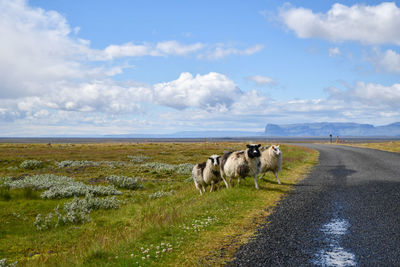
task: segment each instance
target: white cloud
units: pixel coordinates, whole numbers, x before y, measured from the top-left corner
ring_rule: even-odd
[[[78,79],[99,74],[102,72],[98,69],[88,69],[83,66],[79,60],[79,55],[83,50],[87,50],[87,46],[84,44],[66,37],[70,34],[70,29],[64,17],[53,11],[45,11],[41,9],[35,9],[28,7],[24,1],[0,1],[0,9],[2,13],[0,17],[0,36],[7,37],[2,39],[0,43],[0,84],[2,84],[0,91],[0,97],[14,97],[24,95],[32,95],[38,93],[42,93],[48,90],[49,83],[65,79]]]
[[[145,56],[149,55],[152,56],[157,55],[159,54],[154,54],[155,52],[151,49],[150,45],[136,45],[132,43],[125,43],[127,44],[119,45],[111,45],[105,48],[104,51],[100,51],[95,59],[102,60],[109,60],[122,57],[134,57]]]
[[[366,114],[372,111],[376,112],[376,116],[383,112],[386,114],[397,114],[398,110],[400,110],[400,84],[395,84],[388,86],[375,83],[366,83],[359,81],[353,87],[343,90],[334,87],[327,89],[329,96],[328,101],[334,101],[344,106],[349,111],[353,110],[357,107],[363,107],[359,109],[360,114],[364,113]]]
[[[400,39],[400,10],[394,2],[385,2],[374,6],[370,6],[362,4],[356,4],[352,6],[348,6],[337,3],[333,5],[331,9],[325,13],[314,13],[311,9],[293,7],[289,5],[284,6],[280,11],[279,15],[281,19],[288,28],[292,30],[301,38],[321,38],[337,42],[346,41],[358,41],[365,44],[379,44],[390,43],[400,45]]]
[[[190,54],[198,51],[202,49],[205,45],[201,43],[197,43],[185,45],[173,40],[168,41],[160,42],[154,45],[152,44],[146,43],[139,45],[131,43],[127,43],[122,45],[111,45],[105,48],[104,51],[97,51],[97,53],[94,53],[93,59],[98,60],[110,60],[123,57],[131,57],[154,56],[164,56],[173,55],[182,56]]]
[[[340,56],[342,55],[339,48],[337,47],[333,47],[328,49],[328,53],[330,57]]]
[[[253,76],[246,77],[246,79],[252,81],[258,85],[258,86],[269,85],[275,84],[275,81],[271,78],[265,76],[255,75]]]
[[[318,99],[294,99],[286,101],[276,101],[265,96],[256,90],[248,91],[241,91],[234,82],[222,74],[214,73],[193,76],[189,73],[182,73],[176,80],[151,86],[132,85],[100,82],[92,84],[81,84],[79,88],[61,90],[59,95],[51,95],[46,98],[32,97],[16,100],[5,105],[0,100],[0,125],[8,132],[25,130],[36,127],[31,136],[52,128],[51,134],[76,133],[82,128],[81,134],[131,133],[171,132],[182,130],[224,129],[252,131],[262,129],[267,122],[280,123],[334,121],[380,124],[390,123],[400,119],[400,84],[387,85],[358,82],[353,87],[343,90],[331,87],[328,91],[329,97]],[[142,112],[143,120],[137,120],[135,113]],[[153,109],[144,109],[143,102],[147,102]],[[13,126],[3,127],[7,123]],[[114,88],[111,92],[106,87]]]
[[[84,83],[77,85],[66,85],[59,88],[56,93],[49,94],[41,98],[42,102],[46,107],[61,110],[87,112],[100,112],[113,114],[124,113],[137,113],[141,111],[141,107],[139,103],[152,101],[152,92],[150,88],[142,86],[128,86],[119,84],[110,80],[104,81],[95,81],[88,83]]]
[[[372,56],[371,56],[367,59],[375,66],[378,71],[380,70],[391,73],[400,74],[400,54],[390,49],[389,49],[382,53],[377,49],[375,49],[375,51]]]
[[[0,1],[0,9],[2,13],[0,17],[0,36],[8,36],[0,41],[0,85],[0,98],[7,98],[11,99],[32,96],[40,96],[51,93],[62,84],[74,82],[79,83],[100,79],[122,73],[124,68],[131,67],[127,65],[104,67],[100,65],[92,66],[89,61],[108,51],[90,49],[90,41],[78,39],[71,35],[72,31],[65,17],[54,11],[46,11],[42,9],[29,7],[26,1],[19,0],[17,1]],[[75,33],[79,30],[74,28]]]
[[[178,109],[182,109],[190,107],[203,108],[209,109],[212,108],[220,108],[231,105],[236,97],[242,93],[235,83],[224,75],[219,73],[212,72],[204,75],[197,74],[194,78],[191,73],[182,73],[178,79],[170,82],[160,83],[154,85],[154,93],[155,101],[160,104]]]
[[[244,55],[252,55],[260,51],[264,48],[264,45],[258,44],[253,46],[252,46],[240,51],[239,50],[239,54]]]
[[[178,56],[184,56],[196,53],[198,58],[204,58],[212,60],[220,59],[232,55],[240,55],[244,56],[248,55],[252,55],[262,50],[265,46],[259,44],[243,49],[239,49],[226,44],[220,43],[216,45],[211,45],[198,42],[191,44],[182,44],[174,40],[169,40],[152,44],[148,43],[140,44],[127,43],[122,45],[111,45],[102,50],[92,52],[91,59],[96,60],[110,60],[122,57],[131,57],[154,56],[167,56],[171,55]]]
[[[260,44],[255,45],[242,50],[229,46],[225,44],[217,44],[215,48],[211,49],[210,49],[206,52],[197,56],[200,58],[205,58],[211,60],[215,60],[224,58],[231,55],[252,55],[260,51],[264,48],[264,46]]]
[[[395,108],[400,109],[400,84],[394,84],[390,86],[385,86],[380,84],[370,83],[358,82],[354,89],[350,90],[350,93],[359,101],[367,105],[375,105],[379,107],[391,107]]]
[[[270,101],[266,96],[262,95],[256,90],[252,90],[247,92],[246,92],[236,98],[234,103],[232,105],[232,109],[231,107],[232,114],[236,115],[245,114],[252,114],[256,115],[261,113],[266,109],[267,105]]]
[[[183,45],[179,43],[176,41],[164,41],[166,42],[161,42],[157,44],[156,49],[158,51],[162,54],[169,55],[186,55],[200,50],[201,49],[205,46],[201,43],[197,43],[189,45]]]
[[[123,69],[130,66],[121,66],[116,63],[110,62],[99,64],[103,61],[108,61],[121,58],[149,56],[186,56],[194,53],[198,54],[203,51],[208,45],[199,42],[190,44],[183,44],[174,40],[152,43],[135,44],[131,42],[121,45],[113,44],[108,46],[103,50],[90,48],[90,41],[77,38],[76,34],[80,31],[78,26],[72,29],[65,17],[55,11],[49,11],[29,6],[28,2],[24,0],[15,1],[0,1],[0,36],[6,37],[0,41],[0,98],[15,98],[44,95],[58,87],[60,83],[91,83],[91,81],[123,73]],[[243,50],[237,50],[236,55],[249,55],[259,50],[259,45]]]

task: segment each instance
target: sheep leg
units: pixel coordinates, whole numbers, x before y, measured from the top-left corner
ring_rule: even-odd
[[[259,189],[259,187],[257,181],[257,174],[255,175],[254,176],[255,188],[258,189]]]
[[[263,179],[266,173],[265,172],[261,174],[258,179],[260,180]]]
[[[214,188],[214,181],[211,182],[211,187],[210,192],[213,192]]]
[[[198,189],[200,193],[201,196],[202,194],[202,189],[200,184],[198,184],[195,180],[194,182],[196,189]],[[195,178],[196,177],[192,178],[195,179]]]
[[[203,193],[207,192],[206,191],[205,187],[204,186],[203,184],[202,187]]]
[[[275,176],[277,180],[278,184],[282,184],[281,183],[278,177],[277,172],[274,172]]]
[[[230,188],[229,187],[228,183],[225,177],[224,176],[226,175],[221,175],[221,177],[224,182],[226,186],[226,188]]]

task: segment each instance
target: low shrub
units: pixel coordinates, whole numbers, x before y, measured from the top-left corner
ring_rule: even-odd
[[[112,168],[117,167],[121,167],[130,164],[122,161],[89,161],[85,160],[81,161],[65,160],[66,161],[57,162],[55,163],[57,167],[61,168],[88,167],[97,167],[103,165],[105,165]]]
[[[43,162],[38,160],[25,160],[20,164],[20,168],[25,169],[34,169],[43,168]]]
[[[64,160],[66,161],[56,162],[57,167],[61,168],[72,167],[87,167],[98,166],[101,164],[98,162],[84,160],[82,161]]]
[[[127,189],[134,190],[138,189],[143,188],[143,185],[138,182],[138,178],[132,178],[124,176],[111,175],[111,176],[106,177],[105,180],[111,183],[115,186],[119,188],[123,188]]]
[[[155,162],[148,162],[150,163],[145,163],[141,165],[143,167],[154,170],[154,171],[159,172],[171,171],[175,172],[179,174],[190,174],[192,171],[194,165],[189,163],[177,164],[171,164]]]
[[[48,229],[52,227],[57,227],[62,225],[73,224],[78,224],[87,222],[91,220],[90,215],[91,211],[101,209],[118,209],[121,203],[115,196],[103,198],[95,197],[91,194],[86,194],[85,198],[81,198],[75,197],[72,201],[64,203],[64,212],[59,212],[59,205],[54,210],[54,216],[51,212],[43,219],[41,214],[38,214],[34,223],[36,229],[40,231]]]
[[[100,195],[104,196],[109,195],[116,195],[123,194],[112,186],[99,186],[87,185],[81,182],[78,182],[73,179],[69,177],[63,176],[58,176],[50,174],[44,174],[42,175],[38,175],[28,176],[23,179],[19,180],[13,180],[9,178],[4,178],[4,185],[12,189],[15,188],[30,188],[33,190],[46,190],[41,193],[41,197],[50,199],[59,198],[66,198],[74,196],[83,196],[89,193],[97,196]]]

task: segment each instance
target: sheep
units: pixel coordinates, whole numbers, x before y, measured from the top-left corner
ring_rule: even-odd
[[[281,171],[282,167],[282,153],[279,145],[273,145],[269,147],[266,147],[264,151],[262,151],[261,156],[261,170],[262,176],[261,174],[260,179],[264,177],[265,173],[269,171],[273,172],[277,180],[278,184],[282,184],[281,183],[278,177],[277,173]]]
[[[238,178],[238,186],[241,178],[245,178],[247,176],[254,176],[254,180],[256,189],[260,189],[257,182],[257,175],[259,174],[261,165],[260,160],[261,152],[260,154],[259,148],[262,146],[259,144],[248,144],[246,150],[225,153],[222,158],[221,163],[221,176],[227,188],[231,187],[231,178]]]
[[[207,161],[200,164],[196,164],[193,168],[192,173],[195,186],[200,191],[200,195],[205,192],[206,187],[211,184],[210,192],[214,191],[214,187],[220,180],[220,155],[211,155],[207,160]]]

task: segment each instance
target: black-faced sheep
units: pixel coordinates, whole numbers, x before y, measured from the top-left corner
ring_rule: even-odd
[[[247,149],[242,151],[229,152],[224,154],[221,161],[221,176],[227,188],[231,187],[231,182],[232,178],[237,178],[239,184],[241,178],[245,178],[247,176],[254,176],[254,180],[256,189],[259,189],[257,181],[257,175],[259,174],[261,165],[260,160],[261,153],[259,149],[261,145],[249,144],[251,145],[247,145]]]
[[[192,173],[195,186],[200,191],[200,195],[205,192],[207,185],[211,185],[210,193],[214,190],[214,186],[220,181],[220,155],[211,155],[207,160],[207,161],[200,164],[196,164],[193,168]]]
[[[264,174],[260,177],[263,178],[265,174],[265,173],[269,171],[273,172],[277,180],[278,184],[281,184],[277,174],[281,171],[282,167],[282,153],[279,145],[273,145],[262,151],[260,161],[261,159],[261,173]]]

